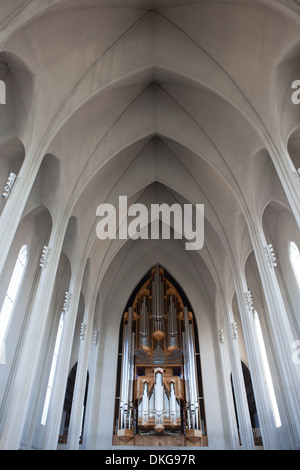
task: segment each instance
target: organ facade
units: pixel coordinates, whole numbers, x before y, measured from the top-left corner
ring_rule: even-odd
[[[114,443],[121,445],[148,445],[152,443],[163,442],[162,437],[177,445],[207,445],[199,352],[196,345],[194,316],[190,308],[186,305],[174,284],[166,277],[163,269],[157,266],[152,269],[150,278],[140,287],[132,302],[124,314],[121,327],[121,346],[117,384]]]

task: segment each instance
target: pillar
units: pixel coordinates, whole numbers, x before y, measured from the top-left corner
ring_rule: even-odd
[[[300,371],[292,360],[292,346],[295,340],[286,312],[279,285],[274,270],[274,265],[271,264],[268,255],[267,244],[261,224],[255,220],[254,225],[250,231],[257,265],[259,272],[269,316],[269,322],[274,341],[273,346],[276,353],[277,365],[285,392],[284,396],[290,419],[292,428],[292,432],[295,446],[300,446],[300,398],[299,394],[300,384]]]
[[[81,287],[83,272],[82,268],[77,267],[72,274],[70,285],[70,301],[67,311],[66,309],[60,348],[56,368],[54,381],[51,396],[46,426],[43,443],[43,450],[54,450],[57,448],[59,432],[69,371],[71,353],[72,351],[77,315],[78,307],[80,299]]]
[[[225,323],[226,335],[228,339],[228,345],[230,357],[230,361],[232,370],[232,376],[235,396],[237,412],[239,424],[239,429],[242,447],[245,450],[254,450],[254,444],[252,428],[249,412],[247,397],[241,363],[238,341],[238,336],[237,327],[233,315],[231,306],[227,306],[227,315],[225,315]]]
[[[251,300],[249,298],[248,290],[244,274],[240,272],[235,281],[236,292],[245,343],[254,393],[258,414],[263,443],[264,450],[275,450],[279,448],[278,435],[277,437],[275,426],[271,405],[269,400],[267,388],[259,354],[258,342],[255,332],[253,317]]]
[[[86,386],[86,382],[88,370],[88,362],[92,337],[92,329],[94,313],[94,305],[87,304],[85,311],[81,332],[79,353],[77,369],[73,399],[73,403],[69,428],[67,444],[67,450],[78,450],[79,446],[79,442],[82,420],[82,416]]]
[[[19,174],[14,184],[8,199],[6,201],[4,209],[1,215],[0,228],[1,251],[0,252],[0,274],[2,271],[4,266],[18,227],[32,187],[39,169],[39,164],[37,164],[32,160],[30,155],[26,155],[25,159]]]
[[[40,356],[51,299],[61,252],[66,226],[60,221],[54,227],[50,239],[49,246],[51,251],[46,264],[42,272],[35,299],[28,323],[27,329],[14,380],[14,386],[10,398],[0,442],[0,449],[9,450],[18,450],[29,405],[36,372]]]

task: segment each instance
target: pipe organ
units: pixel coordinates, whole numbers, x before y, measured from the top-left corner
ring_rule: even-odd
[[[202,436],[198,384],[198,377],[195,356],[194,325],[193,315],[184,304],[176,288],[165,276],[162,268],[156,266],[152,271],[152,275],[139,290],[127,312],[123,315],[122,360],[119,393],[119,407],[116,422],[116,433],[122,442],[127,442],[137,434],[146,436],[179,435],[183,436],[194,445],[199,445]]]

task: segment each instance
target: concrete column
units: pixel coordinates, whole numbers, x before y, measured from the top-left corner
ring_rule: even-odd
[[[267,307],[269,316],[269,322],[274,340],[273,346],[276,353],[277,365],[285,392],[285,399],[287,407],[289,411],[289,417],[293,431],[295,447],[300,445],[300,398],[299,394],[300,384],[300,370],[292,360],[292,346],[297,338],[293,334],[291,327],[289,323],[283,300],[274,269],[269,262],[266,253],[266,248],[267,244],[263,230],[259,222],[254,220],[255,227],[250,232],[256,260],[260,276]]]
[[[293,169],[290,162],[290,157],[284,143],[280,141],[280,148],[274,150],[272,160],[275,167],[285,193],[296,221],[300,228],[300,198],[298,178]]]
[[[223,386],[226,406],[225,410],[226,412],[225,419],[226,433],[226,437],[228,441],[229,448],[232,450],[236,450],[240,449],[239,438],[238,436],[234,405],[230,380],[230,375],[231,371],[229,362],[227,345],[226,345],[223,331],[219,329],[218,334],[219,349],[220,357],[222,374]]]
[[[227,306],[227,314],[225,317],[225,323],[226,335],[228,339],[228,345],[232,370],[232,375],[235,397],[237,412],[238,416],[240,436],[243,450],[249,450],[254,449],[254,444],[252,428],[249,412],[248,404],[240,357],[238,342],[238,334],[231,307]]]
[[[0,449],[13,450],[18,450],[27,413],[36,372],[39,360],[48,317],[52,294],[63,243],[66,226],[60,221],[54,227],[50,239],[49,246],[51,250],[45,269],[43,269],[37,290],[35,299],[28,323],[27,330],[14,380],[14,386],[12,391],[0,442]]]
[[[4,266],[22,216],[26,204],[40,166],[30,159],[30,155],[27,155],[19,174],[17,177],[10,195],[5,204],[4,210],[1,215],[0,224],[0,238],[1,242],[0,261],[0,274],[2,271]]]
[[[68,377],[69,371],[70,359],[72,351],[78,308],[80,297],[83,272],[83,268],[77,267],[72,275],[70,285],[70,304],[68,309],[65,313],[65,316],[62,335],[60,348],[57,362],[54,381],[51,396],[43,444],[43,450],[55,450],[57,447],[61,420]]]
[[[102,348],[103,338],[101,338],[102,330],[100,326],[100,316],[95,304],[94,322],[93,331],[97,333],[97,339],[95,343],[93,337],[93,344],[91,345],[89,357],[89,388],[87,400],[85,419],[84,443],[83,444],[84,449],[95,449],[97,444],[96,440],[97,428],[99,417],[99,393],[101,381],[101,372],[103,353]]]
[[[79,439],[81,430],[82,416],[86,386],[86,382],[88,369],[88,363],[90,351],[92,344],[92,329],[95,305],[87,305],[85,311],[83,322],[86,328],[85,329],[84,334],[81,338],[78,361],[73,400],[67,445],[68,450],[78,450],[79,446]]]
[[[251,376],[255,399],[258,413],[264,448],[267,450],[275,450],[279,448],[278,437],[276,433],[275,425],[270,401],[268,397],[268,392],[259,354],[258,342],[255,333],[253,315],[250,304],[248,304],[246,295],[248,290],[244,275],[241,271],[237,277],[235,282],[237,298],[245,343]]]

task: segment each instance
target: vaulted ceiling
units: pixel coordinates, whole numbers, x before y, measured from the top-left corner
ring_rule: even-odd
[[[127,194],[133,202],[186,202],[205,204],[206,230],[205,246],[200,257],[215,278],[220,274],[227,255],[243,261],[251,248],[247,229],[247,214],[255,209],[259,217],[266,203],[276,194],[277,199],[286,200],[273,166],[269,150],[274,145],[288,144],[289,135],[294,132],[299,112],[290,102],[290,79],[297,76],[299,51],[299,7],[297,1],[241,0],[194,0],[105,0],[1,0],[1,74],[9,73],[8,92],[13,95],[14,106],[6,116],[0,115],[3,149],[9,135],[17,135],[23,145],[25,157],[41,167],[36,183],[36,191],[55,221],[64,214],[77,220],[76,254],[92,259],[95,273],[106,270],[117,253],[125,260],[125,244],[120,241],[100,244],[95,231],[97,205],[106,202],[117,204],[119,195]],[[27,204],[27,211],[37,203],[36,195],[31,194]],[[140,241],[140,256],[145,256],[148,246]],[[263,177],[265,187],[260,197],[257,190]],[[173,251],[173,257],[178,249],[178,241]],[[196,255],[184,253],[184,258]],[[127,248],[135,243],[128,240]],[[68,239],[64,249],[68,251]]]

